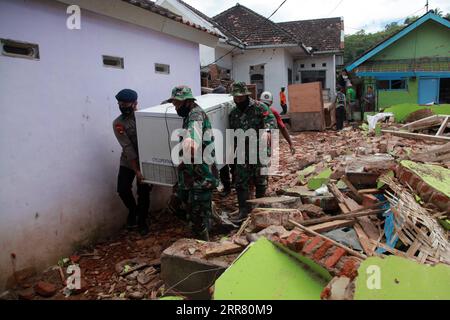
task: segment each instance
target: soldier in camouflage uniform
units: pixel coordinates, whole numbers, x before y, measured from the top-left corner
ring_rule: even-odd
[[[210,164],[206,163],[203,157],[203,153],[205,149],[212,150],[211,154],[214,158],[214,144],[211,129],[211,124],[207,115],[195,102],[191,89],[185,86],[179,86],[173,89],[171,98],[168,100],[175,105],[178,115],[183,118],[183,129],[187,130],[185,138],[179,138],[182,144],[183,150],[190,150],[192,155],[201,150],[201,164],[196,164],[192,158],[189,164],[182,162],[178,167],[178,187],[176,195],[186,209],[186,217],[191,224],[195,236],[208,242],[209,238],[209,223],[212,213],[212,192],[218,185],[218,173],[215,163]],[[210,139],[204,139],[205,134],[210,135]]]
[[[236,106],[231,112],[229,117],[230,123],[230,128],[234,130],[241,129],[245,131],[253,128],[258,136],[258,146],[260,142],[259,130],[265,129],[270,140],[270,135],[269,130],[277,128],[276,119],[268,107],[264,104],[254,100],[249,97],[251,93],[244,82],[240,82],[233,85],[231,94],[234,98]],[[268,183],[268,177],[260,173],[264,166],[259,160],[259,155],[257,164],[250,164],[249,157],[249,153],[256,150],[250,150],[246,142],[245,151],[246,155],[244,164],[237,163],[236,168],[236,189],[238,197],[239,207],[239,215],[236,220],[239,221],[245,219],[248,215],[251,209],[247,202],[249,198],[249,188],[251,181],[255,186],[257,199],[265,196]]]

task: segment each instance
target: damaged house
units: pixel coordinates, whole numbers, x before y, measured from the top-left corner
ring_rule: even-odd
[[[14,281],[13,273],[30,267],[39,270],[84,244],[115,233],[125,222],[126,210],[116,193],[116,182],[121,149],[113,134],[112,122],[120,113],[114,96],[123,88],[131,87],[139,93],[139,108],[157,105],[169,96],[173,87],[181,83],[191,86],[195,95],[200,95],[199,44],[214,46],[221,35],[205,28],[187,21],[175,13],[147,1],[62,1],[38,0],[24,1],[6,0],[0,2],[0,66],[3,78],[0,105],[10,107],[3,110],[5,121],[1,127],[0,142],[3,157],[0,166],[0,181],[3,186],[0,198],[0,288],[4,288],[8,280]],[[80,28],[68,29],[66,20],[74,18],[67,11],[70,5],[80,5]],[[153,197],[153,207],[166,203],[160,197]]]
[[[347,71],[354,72],[358,76],[363,78],[365,83],[365,91],[369,85],[374,89],[377,95],[377,102],[379,109],[381,109],[402,103],[418,104],[422,105],[431,104],[450,104],[450,21],[431,12],[424,15],[387,39],[372,48],[346,67]]]
[[[343,66],[344,34],[343,18],[333,18],[276,23],[269,20],[243,5],[238,4],[211,18],[203,14],[191,6],[180,0],[161,0],[157,3],[178,13],[187,19],[195,15],[201,19],[206,25],[213,26],[225,36],[215,47],[205,46],[200,47],[202,71],[208,72],[210,64],[217,64],[224,78],[256,85],[258,97],[264,91],[270,91],[274,96],[274,106],[280,107],[279,94],[280,88],[297,83],[321,82],[325,100],[333,100],[335,96],[336,80],[336,70]]]

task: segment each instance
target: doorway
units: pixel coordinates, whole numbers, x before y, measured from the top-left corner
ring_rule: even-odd
[[[439,103],[442,104],[450,104],[450,78],[442,78],[440,79],[439,94]]]

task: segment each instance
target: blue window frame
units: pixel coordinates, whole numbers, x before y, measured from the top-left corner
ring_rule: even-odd
[[[407,90],[407,79],[405,78],[400,78],[398,79],[378,79],[377,82],[377,90],[390,91]]]

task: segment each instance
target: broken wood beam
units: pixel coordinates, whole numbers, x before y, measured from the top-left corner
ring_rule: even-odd
[[[437,133],[436,132],[436,136],[442,136],[443,134],[447,128],[447,124],[448,124],[450,118],[447,116],[442,123],[442,124]]]
[[[308,220],[304,221],[302,224],[305,226],[315,225],[318,224],[332,221],[341,220],[356,219],[354,218],[360,217],[379,214],[385,211],[384,209],[381,209],[377,210],[371,210],[364,212],[343,214],[335,216],[326,217]]]
[[[205,255],[206,258],[210,258],[222,256],[241,252],[244,248],[240,245],[236,244],[232,242],[229,242],[225,243],[221,243],[220,245],[210,249],[207,249]]]
[[[305,232],[315,236],[320,237],[328,241],[334,245],[343,249],[352,255],[353,255],[364,260],[368,257],[367,256],[356,251],[331,239],[312,230],[300,224],[293,220],[289,220],[289,222]]]
[[[392,134],[392,135],[410,139],[423,140],[427,140],[441,142],[450,142],[450,137],[440,136],[435,136],[423,134],[405,132],[389,130],[382,130],[382,133]]]
[[[356,201],[360,204],[362,204],[363,201],[363,197],[358,193],[358,191],[352,183],[351,183],[346,175],[344,175],[341,179],[347,186],[350,190],[352,195],[353,195],[355,201]]]
[[[352,227],[355,223],[355,220],[338,220],[336,221],[332,221],[319,224],[316,224],[310,227],[311,230],[320,233],[331,231],[336,229],[348,227]]]

